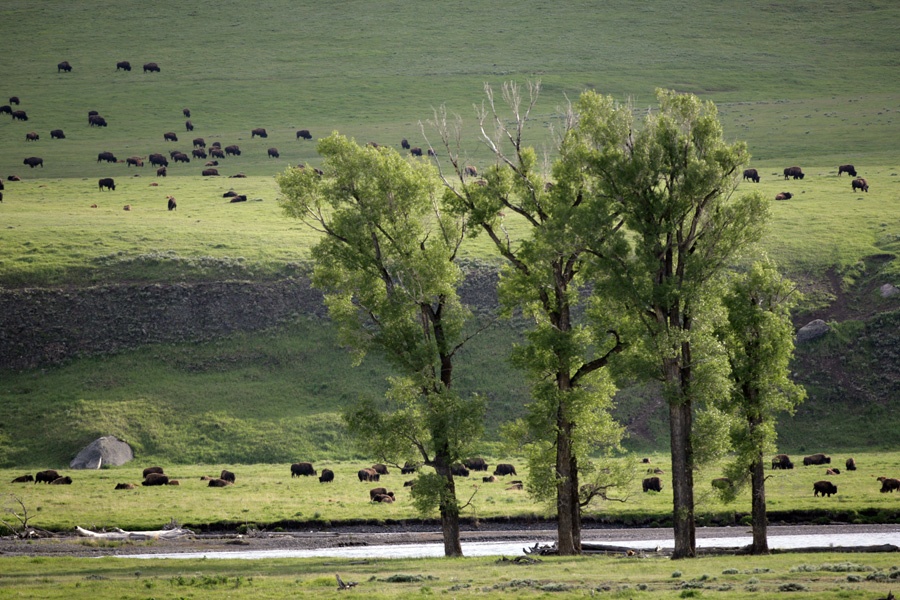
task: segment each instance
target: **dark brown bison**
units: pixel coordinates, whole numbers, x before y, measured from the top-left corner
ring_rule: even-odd
[[[90,121],[90,117],[93,116],[99,115],[98,111],[94,110],[89,110],[88,113],[89,119]]]
[[[65,61],[58,63],[58,73],[61,71],[70,72],[72,69],[72,67],[68,61]]]
[[[788,200],[792,198],[792,194],[788,192],[783,192],[776,195],[775,200]]]
[[[389,475],[390,473],[387,467],[387,465],[378,463],[380,464],[374,464],[371,468],[380,475]]]
[[[224,152],[219,148],[214,146],[210,148],[209,155],[212,158],[223,158],[225,157]]]
[[[436,155],[433,149],[429,148],[427,151],[427,155],[430,157],[435,157]]]
[[[311,134],[309,130],[304,129],[302,130],[298,130],[296,133],[296,138],[299,139],[301,138],[307,140],[311,140],[312,138]]]
[[[74,482],[70,476],[63,476],[57,478],[50,482],[51,485],[70,485]]]
[[[223,469],[220,475],[220,479],[231,483],[235,483],[236,479],[234,473]]]
[[[175,479],[169,479],[169,480],[166,485],[173,486],[180,486],[180,481]]]
[[[31,168],[35,168],[37,165],[43,167],[43,159],[40,157],[28,157],[23,160],[23,165],[27,165]]]
[[[167,168],[166,166],[162,166],[157,169],[157,177],[167,177]]]
[[[15,96],[11,96],[9,99],[9,102],[12,106],[12,104],[19,105],[20,101],[19,97]]]
[[[188,119],[185,123],[186,131],[193,131],[194,129],[194,127],[191,121],[189,120]]]
[[[239,195],[233,190],[228,190],[230,191],[223,193],[223,198],[229,198]]]
[[[190,163],[190,158],[185,154],[181,152],[177,152],[172,155],[172,157],[175,163],[181,162],[186,163]]]
[[[18,477],[12,480],[11,483],[21,483],[32,482],[34,481],[34,477],[30,474],[26,474]]]
[[[226,155],[232,155],[239,156],[241,155],[241,151],[238,145],[230,145],[225,147],[224,151]]]
[[[375,149],[377,149],[381,147],[380,144],[379,144],[375,142],[371,141],[366,143],[366,145]]]
[[[214,161],[209,161],[203,165],[209,167],[214,166],[218,166],[218,164],[219,164],[217,160],[212,160]]]
[[[760,179],[757,169],[750,168],[743,170],[743,180],[750,180],[756,182],[754,183],[759,183]]]
[[[323,469],[322,473],[319,477],[319,483],[332,482],[334,479],[334,472],[330,469]]]
[[[161,473],[152,472],[147,474],[143,482],[142,481],[142,486],[159,486],[166,485],[169,480],[168,476]]]
[[[265,128],[256,128],[251,131],[251,139],[257,136],[264,138],[268,138],[267,133]]]
[[[839,475],[841,471],[837,468],[827,468],[825,474],[828,475]]]
[[[818,481],[813,484],[814,490],[814,497],[821,495],[829,497],[833,494],[837,494],[837,486],[829,481],[822,480],[824,481]]]
[[[106,151],[98,154],[97,162],[105,161],[111,163],[117,162],[117,159],[113,153]]]
[[[178,154],[182,153],[180,150],[176,149],[169,151],[170,158],[174,159],[174,157]]]
[[[370,499],[374,499],[377,495],[392,495],[386,488],[382,487],[372,488],[370,491]]]
[[[35,474],[34,481],[36,483],[50,483],[61,476],[59,474],[56,470],[49,470],[41,471]]]
[[[384,503],[391,503],[396,502],[392,492],[389,494],[383,495],[379,495],[375,496],[372,500],[373,502]]]
[[[404,483],[404,487],[414,487],[416,483],[416,480],[409,480],[405,482]]]
[[[380,480],[380,475],[373,469],[369,468],[365,468],[358,471],[358,475],[359,481],[364,482],[376,482]]]
[[[795,180],[799,179],[802,180],[804,179],[805,175],[800,167],[794,166],[792,167],[784,168],[783,174],[784,173],[785,180],[791,178]]]
[[[184,117],[189,118],[191,117],[191,112],[188,108],[184,108],[182,112]]]
[[[208,487],[218,487],[216,488],[226,487],[233,484],[232,482],[225,480],[221,478],[215,478],[208,481]]]
[[[230,203],[235,203],[246,202],[248,199],[246,195],[242,194],[238,194],[238,195],[233,196],[230,201]]]
[[[221,148],[221,142],[215,141],[217,142],[214,142],[210,145],[213,147]]]
[[[470,471],[462,464],[459,463],[451,465],[451,471],[452,475],[460,477],[469,477]]]
[[[111,191],[115,191],[115,184],[113,178],[102,178],[98,180],[99,191],[103,191],[104,187]]]
[[[854,459],[852,458],[848,458],[845,463],[846,470],[850,471],[854,471],[857,470],[856,464]]]
[[[851,181],[852,191],[860,190],[868,192],[869,187],[865,178],[857,178]]]
[[[401,474],[404,475],[415,473],[418,469],[419,465],[411,462],[407,460],[404,465],[401,469]]]
[[[229,176],[229,178],[244,178],[248,177],[244,174],[242,173],[239,173]]]
[[[12,120],[28,121],[28,117],[25,111],[21,110],[16,110],[11,112]]]
[[[279,158],[279,153],[278,149],[273,147],[274,148],[269,148],[267,152],[269,157],[275,158]]]
[[[173,132],[166,132],[162,135],[164,135],[164,141],[173,141],[177,142],[178,140],[177,135]]]
[[[177,209],[177,202],[176,200],[173,196],[169,195],[167,197],[167,202],[168,210],[171,211]]]
[[[803,459],[804,466],[814,465],[831,464],[831,458],[821,453],[818,453],[813,455],[807,456]]]
[[[108,126],[107,122],[103,116],[97,115],[89,115],[89,124],[91,127],[95,126],[102,127],[106,127]]]
[[[642,486],[643,492],[654,491],[661,492],[662,488],[661,481],[659,477],[650,477],[642,480]]]
[[[129,203],[128,205],[124,205],[123,208],[124,211],[129,211],[131,210],[131,206]]]
[[[207,154],[203,148],[196,148],[192,150],[192,156],[196,158],[205,159],[207,158]]]
[[[466,176],[478,177],[478,172],[476,167],[472,166],[466,166],[464,171]]]
[[[470,458],[463,461],[463,464],[469,469],[475,471],[488,471],[488,465],[484,458],[478,457],[475,458]]]
[[[788,455],[784,454],[779,454],[772,458],[772,469],[775,470],[781,469],[784,470],[794,469],[794,465],[791,461]]]
[[[35,132],[28,132],[26,135],[26,141],[37,141],[39,140],[39,136],[40,135]]]
[[[127,71],[131,71],[131,66],[129,61],[119,61],[118,63],[117,61],[117,66],[116,71],[122,70]]]
[[[126,163],[128,167],[132,166],[140,167],[144,166],[142,157],[133,156],[126,159]]]
[[[840,176],[844,173],[848,173],[850,176],[855,177],[857,176],[857,172],[853,165],[848,164],[846,165],[840,165],[838,169],[838,176]]]
[[[17,182],[22,180],[21,179],[19,176],[15,175],[9,175],[7,178],[8,181],[13,181]]]
[[[151,62],[143,65],[143,70],[145,73],[148,72],[159,72],[161,71],[159,66],[155,62]]]
[[[492,475],[490,476],[486,476],[482,478],[483,483],[492,483],[500,481],[498,480],[500,479],[496,476]]]
[[[0,106],[0,114],[12,114],[12,111],[11,106],[7,105],[2,105],[4,106]]]
[[[193,143],[193,147],[198,148],[205,148],[206,144],[204,138],[200,137],[196,138],[194,138],[192,142]]]
[[[168,165],[168,161],[164,155],[159,153],[151,153],[149,156],[149,161],[151,165],[161,166],[165,167]]]
[[[218,170],[215,168],[207,168],[202,171],[202,176],[218,176],[219,174]]]
[[[893,478],[880,477],[876,479],[881,482],[882,486],[880,490],[881,493],[892,493],[896,490],[900,491],[900,480]]]
[[[412,147],[414,148],[410,148],[410,154],[414,156],[418,156],[421,157],[422,155],[422,149],[419,147]]]
[[[114,490],[129,490],[137,488],[134,484],[130,483],[119,483],[115,486]]]
[[[513,475],[517,475],[515,467],[512,464],[502,463],[497,465],[493,474],[498,476]]]
[[[65,139],[66,137],[62,129],[55,129],[50,132],[51,139]]]
[[[410,149],[410,145],[407,139],[405,138],[401,140],[401,147],[404,149],[408,150]]]
[[[645,464],[649,464],[651,462],[650,459],[645,457],[641,459],[641,463]]]
[[[302,476],[316,476],[317,473],[312,464],[308,462],[300,462],[291,464],[291,474],[292,478]]]

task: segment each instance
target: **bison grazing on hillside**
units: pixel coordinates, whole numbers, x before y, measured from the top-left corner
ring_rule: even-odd
[[[365,468],[358,471],[358,477],[360,482],[376,482],[380,480],[380,474],[371,468]]]
[[[55,129],[50,132],[51,139],[65,139],[66,137],[62,129]]]
[[[900,490],[900,480],[894,478],[878,477],[877,480],[881,482],[882,486],[880,490],[881,493],[892,493],[896,490]]]
[[[214,146],[210,148],[209,155],[212,158],[223,158],[225,157],[224,152],[220,149]]]
[[[34,480],[35,483],[50,483],[61,476],[59,474],[56,470],[47,470],[36,473]]]
[[[784,454],[779,454],[772,458],[772,469],[774,470],[781,469],[786,470],[794,468],[794,464],[791,461],[788,455]]]
[[[304,129],[302,130],[298,130],[296,133],[296,138],[298,139],[303,138],[301,139],[311,140],[312,138],[311,134],[309,130]]]
[[[193,131],[194,129],[194,127],[191,121],[189,120],[188,119],[185,123],[186,131]]]
[[[379,463],[380,464],[375,464],[370,468],[380,475],[389,475],[390,473],[387,467],[387,465]]]
[[[168,210],[171,211],[177,209],[177,202],[173,196],[169,195],[167,197],[167,202]]]
[[[469,469],[475,471],[488,471],[488,465],[484,458],[478,457],[475,458],[470,458],[463,461],[463,464]]]
[[[319,477],[319,482],[321,483],[332,482],[334,479],[334,472],[329,469],[323,469],[322,473]]]
[[[799,179],[802,180],[804,179],[805,175],[800,167],[794,166],[792,167],[784,168],[784,174],[785,180],[791,178],[795,180]]]
[[[183,112],[183,116],[186,118],[190,118],[191,116],[191,112],[188,108],[184,108],[182,112]]]
[[[89,115],[89,124],[92,128],[94,126],[103,127],[107,127],[108,125],[104,117],[96,114],[94,115]]]
[[[39,140],[39,136],[40,135],[35,132],[28,132],[26,135],[26,141],[37,141]]]
[[[219,174],[218,170],[214,168],[207,168],[202,171],[202,176],[218,176]]]
[[[422,155],[422,149],[419,147],[414,147],[410,149],[410,153],[411,155],[421,157]]]
[[[460,477],[469,477],[470,473],[468,469],[463,465],[459,463],[451,465],[451,471],[452,475]]]
[[[207,158],[207,155],[204,149],[200,148],[196,148],[192,150],[192,156],[196,158],[205,159]]]
[[[370,500],[376,501],[376,496],[393,496],[393,493],[389,491],[383,487],[376,488],[372,488],[370,491]]]
[[[274,158],[279,158],[279,153],[278,149],[273,147],[274,148],[269,148],[267,152],[269,157]]]
[[[30,474],[28,474],[17,477],[10,482],[13,483],[21,483],[32,482],[34,481],[34,477]]]
[[[493,474],[498,476],[513,475],[517,475],[515,467],[511,464],[502,463],[497,465]]]
[[[9,99],[9,102],[12,106],[12,104],[19,105],[20,101],[19,97],[15,96],[11,96]]]
[[[297,463],[293,463],[290,468],[292,477],[307,476],[316,476],[317,473],[312,464],[308,462],[299,462]]]
[[[179,163],[177,162],[189,163],[190,159],[187,155],[181,152],[177,152],[172,155],[174,162]]]
[[[161,166],[165,167],[168,165],[168,161],[164,155],[159,153],[151,153],[149,156],[149,161],[151,165]]]
[[[868,192],[869,187],[865,178],[856,178],[851,183],[852,187],[852,191],[856,191],[858,189],[863,191]]]
[[[98,154],[97,162],[105,161],[111,163],[117,162],[117,160],[113,153],[105,151]]]
[[[257,136],[264,138],[268,138],[267,133],[265,128],[256,128],[251,131],[251,139]]]
[[[814,488],[814,497],[821,495],[829,497],[833,494],[837,494],[837,486],[829,481],[823,481],[818,481],[813,484]]]
[[[853,458],[848,458],[845,463],[846,470],[850,471],[854,471],[857,469],[855,461]]]
[[[103,178],[98,180],[99,191],[103,191],[104,187],[112,191],[116,190],[115,189],[115,184],[113,178]]]
[[[70,72],[72,69],[72,67],[68,61],[65,61],[58,63],[58,73],[61,71]]]
[[[223,469],[220,475],[220,479],[231,483],[235,483],[236,478],[234,473]]]
[[[659,477],[650,477],[642,480],[642,486],[643,492],[654,491],[661,492],[662,488],[661,481]]]
[[[43,159],[40,157],[28,157],[24,159],[23,164],[27,165],[31,168],[33,168],[40,165],[43,169]]]
[[[126,163],[128,167],[132,166],[140,167],[144,166],[142,157],[133,156],[126,159]]]
[[[783,192],[776,195],[775,200],[788,200],[792,198],[792,194],[788,192]]]
[[[4,106],[0,106],[0,114],[12,114],[12,110],[10,105],[2,105]]]
[[[804,466],[814,465],[831,464],[831,458],[821,453],[818,453],[813,455],[807,456],[803,459]]]
[[[116,70],[119,71],[120,69],[126,71],[131,71],[131,66],[129,61],[119,61],[118,63],[117,61],[117,66]]]
[[[846,165],[840,165],[838,169],[838,176],[840,176],[845,172],[849,174],[850,176],[855,177],[857,176],[857,172],[853,165],[848,164]]]
[[[28,121],[28,117],[25,111],[21,110],[16,110],[11,112],[12,120]]]
[[[468,176],[476,177],[478,176],[478,172],[475,166],[466,166],[465,169],[465,175]]]
[[[407,139],[405,138],[401,140],[401,147],[404,149],[408,150],[410,149],[410,145]]]
[[[162,166],[157,169],[157,177],[167,177],[167,168],[166,166]]]
[[[143,65],[143,70],[145,73],[148,72],[159,72],[161,71],[159,66],[155,62],[151,62]]]
[[[196,138],[194,138],[192,142],[193,146],[194,147],[205,148],[206,144],[204,138],[200,137]]]
[[[241,151],[238,145],[230,145],[225,147],[224,151],[226,155],[232,155],[239,156],[241,155]]]
[[[759,183],[760,177],[757,170],[752,168],[748,168],[743,171],[743,180],[750,180],[756,183]]]
[[[177,135],[173,132],[166,132],[162,135],[164,135],[164,141],[173,141],[177,142],[178,140]]]

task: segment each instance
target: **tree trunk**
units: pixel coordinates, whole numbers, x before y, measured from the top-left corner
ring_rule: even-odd
[[[751,467],[752,509],[752,522],[753,542],[750,550],[751,554],[768,554],[767,535],[767,525],[764,466],[762,453],[760,453]]]
[[[463,557],[460,540],[459,511],[456,499],[455,484],[449,463],[444,455],[437,455],[434,461],[434,467],[436,472],[446,483],[440,494],[440,507],[441,523],[445,554],[448,557]]]
[[[558,537],[557,545],[559,555],[575,555],[581,553],[580,526],[580,510],[578,492],[578,479],[576,458],[572,455],[571,440],[573,424],[563,417],[563,409],[562,404],[558,410],[558,428],[556,445],[557,451],[556,471],[557,477],[557,503]]]
[[[693,484],[693,456],[691,436],[692,422],[692,407],[689,397],[680,396],[670,400],[670,424],[673,492],[674,548],[673,559],[694,557],[696,549],[694,513]]]

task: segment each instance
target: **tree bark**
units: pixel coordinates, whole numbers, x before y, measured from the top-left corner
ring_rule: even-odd
[[[445,456],[436,456],[434,467],[437,474],[447,482],[440,495],[440,514],[445,556],[450,557],[463,557],[460,539],[459,512],[456,500],[455,484],[449,464]]]
[[[571,449],[571,439],[573,424],[563,417],[564,408],[561,404],[558,410],[558,430],[556,443],[557,453],[556,469],[557,473],[557,504],[558,538],[557,545],[559,555],[575,555],[581,553],[580,526],[580,509],[578,491],[577,459],[573,455]]]
[[[751,467],[751,481],[752,495],[751,504],[752,522],[753,542],[750,550],[751,554],[769,554],[769,549],[767,543],[767,522],[765,488],[765,478],[763,457],[761,451]]]
[[[696,556],[693,486],[693,454],[691,437],[692,421],[692,406],[689,398],[679,395],[678,398],[670,400],[670,423],[673,495],[674,546],[673,559],[692,558]]]

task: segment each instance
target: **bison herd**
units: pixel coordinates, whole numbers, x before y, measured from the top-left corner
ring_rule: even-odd
[[[857,172],[854,165],[848,164],[838,166],[838,177],[845,173],[854,178],[851,182],[851,191],[855,192],[858,190],[868,192],[868,184],[865,178],[857,177]],[[788,167],[783,170],[784,180],[792,179],[795,180],[804,180],[805,176],[801,167],[796,166]],[[743,170],[743,180],[759,183],[761,178],[757,169],[751,168]],[[788,200],[792,198],[793,194],[789,192],[782,192],[775,195],[775,200]]]

